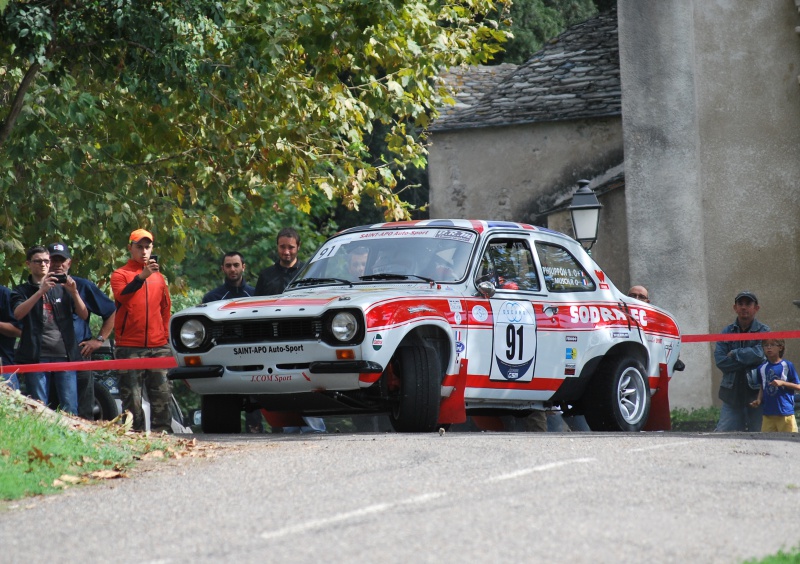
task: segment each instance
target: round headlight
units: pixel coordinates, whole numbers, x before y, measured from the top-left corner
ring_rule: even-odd
[[[351,340],[356,334],[358,330],[358,323],[356,317],[352,314],[348,312],[340,312],[334,316],[331,322],[331,331],[335,338],[343,342]]]
[[[184,346],[188,348],[198,348],[203,342],[206,335],[206,329],[201,321],[194,319],[190,319],[180,327],[180,339]]]

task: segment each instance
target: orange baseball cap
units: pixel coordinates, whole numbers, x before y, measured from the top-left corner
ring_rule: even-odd
[[[129,241],[131,243],[137,243],[141,240],[146,238],[150,240],[150,241],[154,241],[154,237],[149,231],[142,229],[137,229],[130,234]]]

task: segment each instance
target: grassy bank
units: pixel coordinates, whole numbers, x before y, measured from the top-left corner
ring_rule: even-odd
[[[175,454],[181,447],[171,443],[169,437],[131,433],[117,423],[96,424],[54,412],[0,384],[0,500],[12,500],[33,495],[51,493],[65,488],[98,480],[121,477],[136,461],[146,457],[167,457]]]

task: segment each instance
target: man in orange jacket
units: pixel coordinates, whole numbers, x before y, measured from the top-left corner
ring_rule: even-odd
[[[160,272],[159,264],[152,254],[154,238],[150,232],[143,229],[137,229],[131,233],[128,248],[131,256],[126,264],[112,273],[111,284],[117,309],[115,320],[115,357],[119,359],[165,357],[172,356],[168,345],[168,330],[171,308],[171,300],[166,280]],[[145,431],[144,413],[142,407],[142,389],[144,385],[151,407],[151,430],[155,432],[171,431],[171,418],[169,407],[171,392],[166,369],[133,369],[121,373],[119,387],[123,410],[129,410],[133,415],[133,430]]]

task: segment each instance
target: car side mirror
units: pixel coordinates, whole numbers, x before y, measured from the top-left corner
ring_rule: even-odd
[[[192,425],[196,426],[200,426],[202,422],[202,414],[201,410],[197,409],[199,410],[192,410],[191,415],[190,413],[192,424]]]
[[[493,297],[496,292],[496,288],[491,282],[487,281],[483,281],[478,284],[477,287],[480,294],[485,298],[489,298]]]

